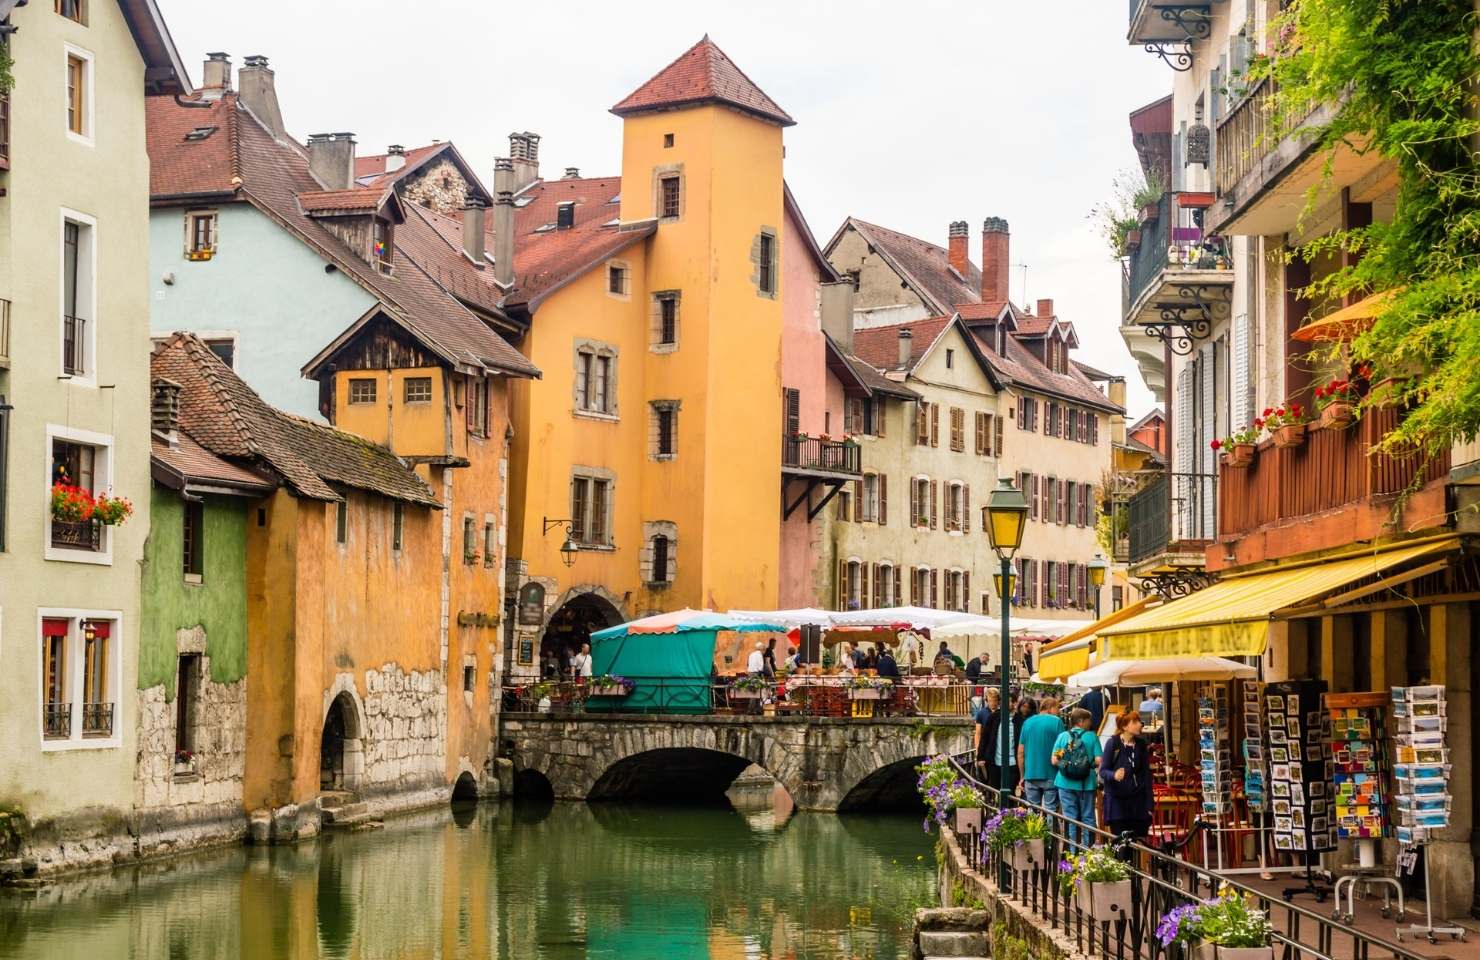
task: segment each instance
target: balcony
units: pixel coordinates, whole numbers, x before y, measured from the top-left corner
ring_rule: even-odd
[[[1320,187],[1319,201],[1334,204],[1344,187],[1353,187],[1352,201],[1368,202],[1392,185],[1382,184],[1376,175],[1385,161],[1374,153],[1360,154],[1361,143],[1339,148],[1334,154],[1329,180],[1324,169],[1328,152],[1318,148],[1319,134],[1339,110],[1339,104],[1312,104],[1283,121],[1290,131],[1281,137],[1280,124],[1273,112],[1279,86],[1272,77],[1264,78],[1216,124],[1214,184],[1218,202],[1209,211],[1207,229],[1224,234],[1275,235],[1298,231],[1300,217],[1308,204],[1310,188]]]
[[[1176,355],[1192,354],[1197,342],[1211,336],[1215,325],[1229,317],[1234,276],[1226,240],[1206,233],[1202,227],[1206,206],[1213,200],[1209,194],[1166,193],[1157,205],[1154,219],[1142,223],[1139,240],[1126,260],[1123,286],[1124,310],[1123,337],[1141,365],[1153,364],[1152,347],[1166,344]]]
[[[43,711],[43,729],[44,737],[48,739],[65,739],[71,737],[72,703],[49,702],[44,704]]]
[[[1138,45],[1159,56],[1176,71],[1184,72],[1192,66],[1192,43],[1210,37],[1212,25],[1212,0],[1129,0],[1129,24],[1127,38],[1130,45]]]
[[[1448,475],[1451,459],[1449,450],[1425,462],[1421,455],[1371,455],[1370,450],[1399,424],[1400,412],[1393,408],[1372,408],[1348,429],[1310,430],[1300,446],[1279,448],[1266,440],[1248,467],[1221,466],[1219,543],[1206,551],[1210,568],[1289,557],[1391,534],[1392,506],[1397,495],[1413,486],[1416,490],[1404,511],[1415,523],[1446,514],[1442,481]]]
[[[8,369],[10,364],[11,300],[0,298],[0,369]]]
[[[85,329],[86,321],[82,318],[70,316],[63,316],[63,369],[65,374],[71,376],[83,376],[86,372],[86,361],[85,348],[86,340]]]
[[[1209,474],[1170,472],[1156,478],[1129,499],[1128,559],[1132,575],[1150,582],[1149,586],[1166,595],[1180,595],[1190,591],[1190,585],[1202,580],[1207,546],[1214,540],[1217,527],[1217,477]]]
[[[114,719],[114,703],[85,703],[83,707],[82,732],[84,736],[93,737],[107,737],[112,735]]]
[[[830,477],[851,480],[861,476],[861,451],[857,444],[814,437],[783,438],[783,471],[792,475]]]
[[[50,522],[50,540],[52,547],[56,548],[97,552],[102,550],[102,527],[96,520],[76,521],[65,521],[53,519]]]

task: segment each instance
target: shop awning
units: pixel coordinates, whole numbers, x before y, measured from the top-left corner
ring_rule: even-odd
[[[1045,681],[1062,681],[1072,674],[1085,670],[1089,665],[1090,649],[1098,631],[1138,615],[1154,602],[1156,598],[1147,596],[1095,622],[1039,648],[1038,675]]]
[[[1323,317],[1306,324],[1292,334],[1292,339],[1303,342],[1349,342],[1371,325],[1376,316],[1386,309],[1400,292],[1402,288],[1381,291]]]
[[[1260,656],[1267,648],[1269,624],[1304,603],[1321,598],[1357,581],[1386,572],[1415,559],[1456,549],[1457,538],[1443,538],[1377,552],[1312,562],[1224,579],[1187,597],[1159,606],[1101,632],[1100,659],[1149,659],[1178,656]]]

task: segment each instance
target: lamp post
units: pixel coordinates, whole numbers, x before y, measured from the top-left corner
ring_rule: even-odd
[[[999,808],[1005,807],[1009,796],[1011,721],[1009,687],[1009,666],[1011,654],[1010,618],[1011,592],[1013,586],[1012,557],[1021,545],[1029,506],[1021,491],[1016,488],[1010,479],[1002,477],[983,508],[983,525],[989,534],[989,542],[1000,560],[1000,573],[993,576],[1001,602],[1002,624],[1000,670],[1000,691],[998,741],[1000,748]]]
[[[1088,567],[1090,583],[1093,589],[1094,599],[1094,612],[1096,622],[1101,618],[1101,590],[1104,584],[1109,566],[1108,562],[1102,553],[1097,552],[1093,560],[1089,561]]]
[[[566,530],[566,536],[560,548],[561,559],[565,566],[569,567],[573,566],[580,547],[575,541],[573,534],[574,520],[542,518],[543,533],[548,534],[549,530],[554,527],[564,526]]]

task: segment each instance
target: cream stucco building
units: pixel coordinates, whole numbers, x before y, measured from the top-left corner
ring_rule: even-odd
[[[148,172],[144,116],[144,95],[185,91],[189,83],[153,0],[59,0],[21,5],[0,0],[0,32],[14,61],[14,84],[0,133],[0,644],[0,804],[27,817],[34,852],[105,862],[127,838],[124,818],[132,802],[134,699],[140,572],[149,501]],[[48,505],[53,481],[63,479],[75,486],[132,500],[134,513],[121,527],[53,520]],[[81,848],[70,842],[100,826],[116,835]]]

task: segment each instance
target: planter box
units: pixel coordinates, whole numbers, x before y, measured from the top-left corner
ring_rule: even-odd
[[[627,688],[620,685],[602,685],[600,686],[593,686],[590,691],[590,696],[621,697],[626,697],[631,691]]]
[[[1010,849],[1010,862],[1013,869],[1020,872],[1041,868],[1045,865],[1044,848],[1044,839],[1031,839],[1023,841]]]
[[[737,690],[732,688],[729,692],[729,696],[733,699],[761,699],[764,695],[765,691],[759,690],[747,689]]]
[[[1307,425],[1303,423],[1284,425],[1273,433],[1275,447],[1294,447],[1304,443]]]
[[[1154,203],[1149,203],[1141,207],[1139,212],[1140,216],[1140,222],[1144,224],[1156,222],[1159,218],[1160,206],[1159,202]]]
[[[1342,429],[1352,424],[1356,419],[1354,410],[1350,404],[1342,402],[1332,402],[1323,410],[1318,422],[1318,429]]]
[[[1091,883],[1081,883],[1077,889],[1078,905],[1083,912],[1096,922],[1112,922],[1130,914],[1131,910],[1131,881],[1127,879],[1122,881]]]
[[[850,699],[857,700],[876,700],[885,699],[888,695],[886,691],[880,688],[850,688],[848,692]]]
[[[955,816],[955,825],[957,833],[966,832],[979,832],[983,821],[983,808],[956,808],[954,812]]]
[[[1255,947],[1225,947],[1203,942],[1191,948],[1191,956],[1196,960],[1273,960],[1273,946]]]
[[[1227,465],[1234,468],[1243,468],[1252,463],[1257,447],[1253,444],[1234,444],[1227,450],[1226,457]]]

